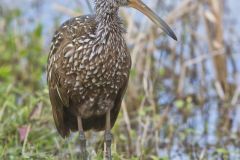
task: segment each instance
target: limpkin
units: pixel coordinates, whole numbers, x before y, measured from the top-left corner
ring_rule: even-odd
[[[131,65],[131,58],[124,39],[125,29],[118,15],[119,7],[125,7],[129,6],[138,10],[147,16],[165,32],[175,40],[177,39],[174,33],[166,23],[160,18],[148,7],[140,0],[95,0],[95,14],[76,17],[69,20],[62,24],[60,28],[56,31],[52,41],[48,60],[47,77],[49,88],[49,93],[53,115],[56,127],[61,136],[65,137],[69,135],[70,131],[79,131],[81,154],[83,159],[87,159],[86,153],[86,142],[84,132],[92,129],[96,131],[105,130],[104,138],[105,142],[105,158],[111,159],[111,147],[112,135],[110,131],[116,121],[120,108],[123,97],[127,87],[129,77],[129,73]]]

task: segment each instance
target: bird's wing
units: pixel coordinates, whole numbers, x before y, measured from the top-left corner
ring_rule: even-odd
[[[70,132],[70,130],[76,130],[77,125],[74,119],[70,117],[75,117],[65,108],[69,107],[70,96],[68,93],[67,86],[64,86],[63,82],[62,77],[66,76],[66,72],[62,66],[64,55],[70,52],[74,51],[74,45],[69,45],[73,43],[73,40],[79,36],[85,35],[89,32],[91,32],[95,26],[94,16],[82,16],[73,18],[65,22],[56,32],[53,38],[51,47],[48,59],[47,76],[48,83],[49,87],[49,95],[52,107],[53,115],[56,127],[58,131],[62,137],[66,137]],[[75,122],[67,122],[71,120]]]
[[[56,127],[59,133],[64,137],[68,135],[69,134],[69,130],[68,126],[65,125],[65,116],[66,116],[64,112],[64,107],[66,107],[67,106],[69,101],[68,100],[69,98],[65,91],[60,91],[63,89],[57,85],[53,85],[53,83],[59,81],[56,79],[58,79],[57,75],[56,75],[53,73],[51,81],[52,83],[49,84],[49,95],[52,107],[52,111]]]
[[[115,123],[119,113],[121,107],[122,101],[123,98],[127,88],[128,84],[128,79],[130,78],[127,78],[125,82],[118,92],[117,96],[114,102],[114,106],[111,111],[111,127],[113,127]]]

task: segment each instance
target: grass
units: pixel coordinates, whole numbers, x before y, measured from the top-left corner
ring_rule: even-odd
[[[27,92],[22,96],[18,97],[20,96],[23,90],[19,90],[10,84],[5,87],[1,87],[1,104],[3,104],[0,111],[0,131],[0,144],[1,142],[0,151],[0,157],[7,160],[24,159],[77,159],[76,155],[77,155],[79,145],[78,144],[78,135],[74,134],[69,138],[63,140],[56,131],[51,113],[51,109],[48,98],[48,92],[47,88],[43,88],[43,90],[34,92]],[[88,149],[92,156],[92,158],[97,160],[102,159],[101,147],[96,154],[93,147],[96,145],[92,143],[94,142],[90,142],[93,146],[89,146]],[[119,143],[115,141],[113,145],[113,155],[114,159],[119,160],[123,159],[121,155],[117,154],[116,144]],[[102,145],[103,134],[101,133],[97,135],[100,145]],[[119,133],[116,133],[118,125],[117,124],[113,131],[114,135],[117,137]],[[21,141],[20,134],[24,134],[24,138]],[[88,138],[91,140],[92,136],[88,134]],[[19,133],[21,129],[24,130],[24,133]],[[25,133],[28,129],[29,127],[29,133]],[[137,159],[133,157],[132,160]]]
[[[44,77],[46,68],[47,56],[44,52],[47,52],[43,45],[42,29],[42,25],[37,25],[33,31],[29,31],[25,33],[13,32],[12,23],[20,23],[21,14],[19,10],[15,10],[7,11],[8,16],[0,19],[0,21],[5,22],[3,28],[4,31],[0,32],[1,37],[0,42],[0,50],[2,54],[0,61],[0,128],[0,155],[1,159],[11,160],[20,159],[77,159],[76,154],[78,151],[78,134],[73,134],[70,138],[62,139],[56,130],[53,121],[46,82]],[[90,143],[88,149],[91,154],[93,159],[102,159],[102,144],[103,134],[94,137],[98,137],[98,139]],[[113,153],[114,159],[122,159],[122,156],[117,153],[116,145],[119,141],[115,141],[113,145],[114,146]],[[94,147],[97,140],[100,146],[96,153]],[[117,132],[119,126],[117,124],[114,130]],[[124,139],[122,134],[120,139]],[[90,134],[87,138],[91,139]],[[133,157],[132,159],[137,159]]]
[[[189,53],[184,53],[183,48],[189,50],[194,46],[195,50],[190,52],[196,54],[200,50],[203,42],[206,47],[207,43],[201,41],[201,45],[191,39],[186,32],[182,33],[182,39],[179,53],[173,44],[155,37],[152,31],[139,34],[136,26],[131,19],[127,21],[131,27],[127,39],[131,47],[133,62],[129,84],[117,122],[112,131],[114,136],[113,151],[114,160],[122,160],[126,159],[135,160],[170,160],[181,159],[186,160],[228,159],[235,160],[240,159],[239,116],[239,101],[237,97],[234,106],[231,102],[231,98],[223,100],[218,97],[219,88],[215,89],[216,81],[211,79],[212,75],[208,75],[207,64],[210,58],[206,56],[198,58],[197,54],[193,59],[182,62]],[[79,151],[78,134],[73,134],[68,138],[62,139],[56,130],[53,121],[46,82],[46,67],[48,48],[44,44],[43,29],[48,27],[41,24],[36,25],[33,30],[21,32],[21,28],[14,27],[20,26],[24,17],[19,9],[4,9],[0,14],[0,114],[0,159],[6,160],[25,159],[68,159],[75,160]],[[87,132],[87,148],[93,159],[102,160],[103,133]],[[162,57],[154,56],[154,52],[163,53]],[[189,16],[185,21],[191,23],[193,16]],[[157,38],[155,47],[145,42],[154,42]],[[189,94],[188,90],[198,90]],[[173,52],[173,54],[165,54],[165,52]],[[147,54],[142,54],[143,50]],[[234,83],[232,88],[236,88]],[[201,70],[200,74],[197,70]]]

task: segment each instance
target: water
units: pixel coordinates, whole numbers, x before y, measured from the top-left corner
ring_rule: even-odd
[[[196,103],[194,109],[190,110],[187,119],[182,113],[181,109],[176,109],[176,107],[172,107],[168,116],[168,123],[172,124],[177,127],[173,141],[166,139],[167,135],[165,135],[164,130],[159,133],[160,140],[165,144],[172,143],[172,146],[169,153],[168,149],[160,148],[157,154],[162,157],[167,156],[171,157],[172,160],[181,160],[179,159],[187,160],[192,158],[188,155],[192,155],[194,158],[194,152],[199,155],[204,155],[205,157],[210,159],[220,157],[221,153],[221,148],[227,148],[229,152],[228,158],[232,160],[240,159],[239,139],[237,139],[237,134],[239,134],[240,122],[240,104],[233,106],[224,106],[223,104],[219,104],[219,100],[215,91],[212,87],[210,87],[208,93],[210,97],[203,105]],[[43,35],[44,33],[44,42],[47,47],[50,43],[51,38],[54,32],[55,21],[57,18],[58,24],[60,24],[71,17],[70,16],[56,10],[56,5],[59,4],[70,9],[75,7],[80,4],[75,1],[71,2],[63,0],[56,0],[50,1],[44,0],[40,1],[32,0],[20,0],[16,1],[12,0],[1,0],[12,9],[13,7],[21,8],[23,15],[23,21],[22,26],[16,26],[16,29],[20,32],[25,32],[34,29],[37,24],[43,24],[44,28]],[[238,16],[240,5],[236,0],[229,0],[228,5],[231,12],[224,17],[224,21],[232,21],[234,24],[233,30],[238,34],[240,33],[240,24]],[[171,104],[176,97],[170,87],[174,85],[173,79],[164,79],[162,82],[165,87],[170,88],[170,92],[165,90],[159,92],[159,104],[163,106],[166,104]],[[195,79],[187,78],[184,84],[189,86],[183,91],[187,94],[198,94],[199,87],[201,83],[197,78]],[[227,113],[231,121],[229,134],[220,135],[219,131],[222,123],[221,118],[226,115]],[[206,65],[208,69],[207,82],[211,83],[214,78],[214,72],[212,62],[208,61],[207,60]],[[240,58],[238,39],[235,37],[236,45],[233,45],[235,60]],[[163,57],[158,57],[161,61],[160,67],[174,66],[171,61],[162,60]],[[85,4],[82,0],[81,3],[84,7],[83,13],[90,13]],[[178,75],[180,72],[180,64],[178,64],[175,71]],[[223,107],[232,107],[232,109],[225,113]],[[232,74],[228,79],[232,82],[236,80]],[[231,65],[227,65],[231,74],[233,69]],[[240,63],[236,63],[238,72],[240,68]],[[223,29],[228,29],[232,27],[232,25],[228,25]],[[232,35],[225,34],[226,39]],[[208,87],[212,84],[204,84]],[[138,18],[140,14],[136,14]]]

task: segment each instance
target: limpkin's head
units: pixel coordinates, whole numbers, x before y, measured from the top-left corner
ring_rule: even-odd
[[[175,40],[177,40],[177,38],[175,34],[165,21],[163,20],[158,16],[147,6],[140,0],[105,0],[112,4],[113,9],[114,8],[118,8],[123,6],[124,7],[128,6],[134,8],[138,10],[148,17],[158,26],[167,34],[172,38]]]

